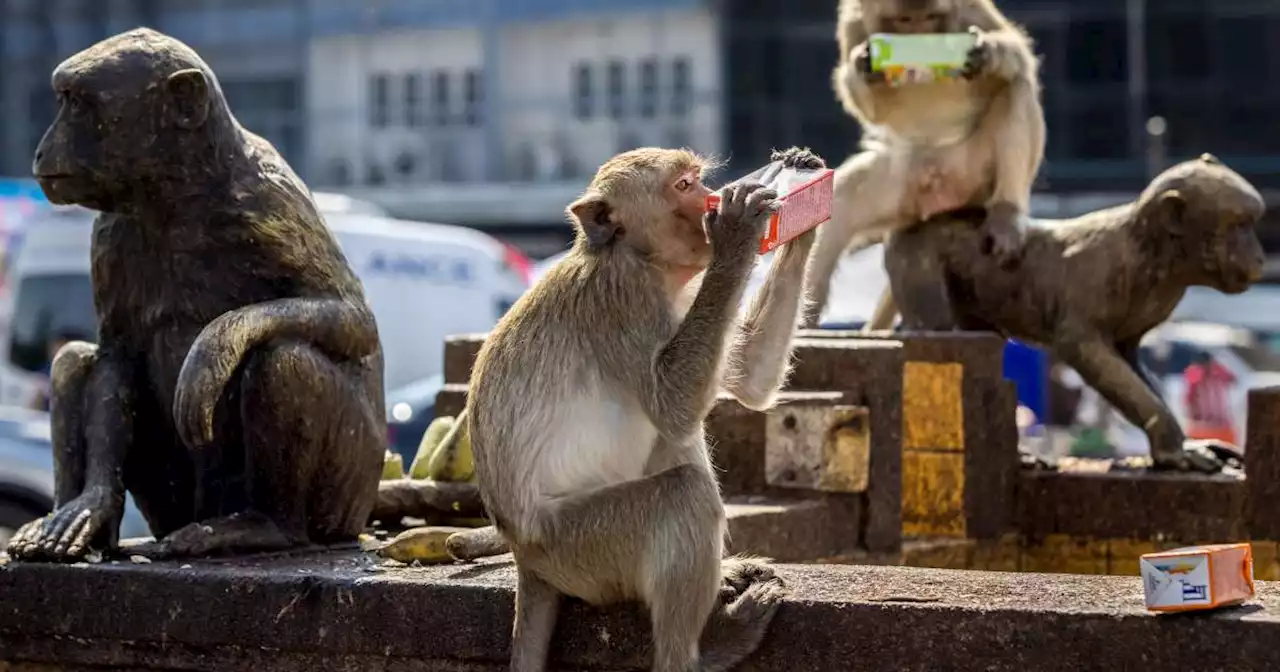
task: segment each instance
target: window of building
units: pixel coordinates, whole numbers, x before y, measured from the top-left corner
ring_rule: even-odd
[[[434,123],[438,126],[443,126],[449,124],[450,108],[450,78],[448,72],[441,70],[434,73],[432,77],[432,116]]]
[[[376,128],[386,128],[390,123],[390,86],[389,75],[380,73],[373,76],[370,81],[370,124]]]
[[[573,67],[573,102],[575,115],[582,120],[588,120],[594,113],[594,98],[592,68],[588,63],[579,63]]]
[[[655,58],[647,58],[640,63],[640,72],[639,113],[641,117],[652,118],[656,114],[658,102],[658,64]]]
[[[675,116],[683,116],[689,113],[691,105],[691,65],[688,57],[678,57],[672,63],[671,96],[671,114]]]
[[[481,72],[477,69],[468,69],[464,75],[464,120],[467,126],[477,126],[481,124],[484,96],[484,84]]]
[[[1073,21],[1068,25],[1066,51],[1070,56],[1067,66],[1067,78],[1072,84],[1088,85],[1126,81],[1128,67],[1126,26],[1122,16],[1113,18]]]
[[[404,76],[404,117],[407,125],[411,127],[419,127],[425,125],[426,118],[425,109],[425,98],[423,88],[423,76],[419,73],[411,73]]]
[[[1209,38],[1211,25],[1206,16],[1180,14],[1169,16],[1154,15],[1149,17],[1146,34],[1147,58],[1150,78],[1154,81],[1171,80],[1206,79],[1211,73],[1213,55]],[[1231,63],[1227,68],[1234,68],[1237,57],[1234,53],[1230,57]]]
[[[607,67],[607,84],[608,106],[609,115],[616,120],[625,116],[625,71],[624,64],[620,61],[615,60],[610,62]]]

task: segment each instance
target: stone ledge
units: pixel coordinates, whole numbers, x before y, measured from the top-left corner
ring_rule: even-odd
[[[478,564],[422,568],[381,569],[358,550],[318,554],[191,563],[186,569],[174,563],[59,566],[13,563],[0,570],[0,669],[110,669],[253,670],[261,672],[317,670],[384,670],[495,671],[504,669],[511,625],[514,571],[509,555]],[[760,649],[742,670],[803,672],[853,669],[948,670],[1280,669],[1280,587],[1259,582],[1259,599],[1246,607],[1198,615],[1153,616],[1144,611],[1137,577],[1051,575],[838,565],[782,565],[777,568],[793,590]],[[552,650],[556,669],[645,670],[649,625],[637,607],[597,610],[575,602],[565,606]]]

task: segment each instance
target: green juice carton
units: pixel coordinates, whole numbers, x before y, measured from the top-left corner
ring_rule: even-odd
[[[960,78],[969,54],[977,42],[977,35],[967,32],[963,33],[921,34],[895,34],[877,33],[870,36],[869,40],[871,69],[884,75],[886,82],[892,86]]]

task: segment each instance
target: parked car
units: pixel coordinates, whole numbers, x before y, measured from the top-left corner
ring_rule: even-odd
[[[404,221],[355,211],[362,209],[344,202],[323,215],[362,285],[376,320],[384,354],[386,390],[394,389],[441,371],[444,339],[451,334],[488,331],[529,285],[529,260],[515,248],[487,234],[465,227]],[[96,338],[96,318],[89,275],[93,211],[73,206],[53,209],[29,222],[9,278],[12,292],[0,298],[0,315],[11,316],[0,338],[0,404],[26,405],[35,393],[49,360],[48,342],[56,333],[70,331]]]
[[[443,386],[443,375],[437,374],[390,391],[385,399],[387,404],[388,446],[390,450],[401,455],[406,471],[416,454],[420,441],[428,426],[433,421],[436,396]]]
[[[50,512],[54,505],[54,477],[48,413],[17,407],[0,407],[0,549],[4,548],[13,534],[24,524]],[[143,537],[151,536],[148,526],[134,504],[131,496],[126,496],[126,506],[120,530],[120,538]]]

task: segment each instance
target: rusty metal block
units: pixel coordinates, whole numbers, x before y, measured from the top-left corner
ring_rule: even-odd
[[[457,334],[445,338],[443,374],[445,383],[465,384],[469,382],[472,368],[477,354],[487,334]]]
[[[1140,575],[1139,566],[1139,560],[1142,555],[1160,550],[1155,542],[1151,541],[1132,539],[1109,539],[1107,543],[1107,573],[1114,575],[1125,575],[1136,576]]]
[[[958,363],[937,363],[908,361],[903,364],[902,403],[904,449],[931,449],[961,451],[965,446],[962,386],[964,366]]]
[[[964,454],[959,452],[902,451],[902,475],[901,508],[902,529],[904,536],[921,537],[966,537]]]
[[[1024,572],[1083,574],[1108,574],[1108,545],[1106,540],[1083,537],[1072,537],[1068,535],[1055,534],[1036,540],[1026,539],[1021,553],[1020,570]]]
[[[773,486],[843,493],[864,493],[868,487],[870,454],[870,416],[867,407],[846,405],[815,405],[807,404],[789,404],[770,413],[766,421],[766,481]]]

